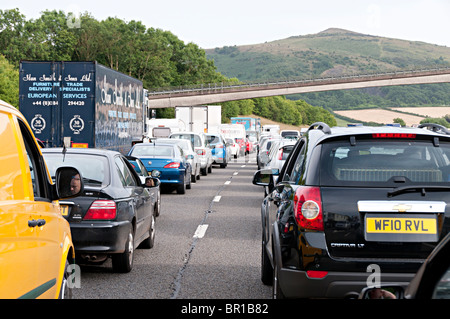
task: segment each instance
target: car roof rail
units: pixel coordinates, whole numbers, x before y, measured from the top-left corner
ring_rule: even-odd
[[[425,128],[434,132],[441,133],[445,134],[450,135],[450,131],[444,126],[434,123],[423,123],[418,126],[418,128]]]
[[[321,130],[324,134],[331,134],[331,130],[329,126],[325,123],[321,122],[316,122],[312,124],[311,124],[309,128],[308,127],[308,131],[313,129],[317,129]]]

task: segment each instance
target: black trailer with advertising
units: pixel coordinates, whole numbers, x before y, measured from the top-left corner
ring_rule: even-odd
[[[124,74],[108,68],[95,62],[70,62],[58,61],[54,62],[28,61],[21,61],[20,65],[19,108],[29,123],[37,139],[41,140],[46,147],[60,147],[64,145],[72,147],[88,148],[93,147],[114,150],[126,154],[131,147],[133,141],[142,140],[144,120],[144,92],[142,82]]]

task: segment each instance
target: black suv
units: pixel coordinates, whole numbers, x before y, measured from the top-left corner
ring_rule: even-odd
[[[450,228],[450,208],[446,206],[450,201],[450,136],[423,128],[371,127],[331,128],[323,123],[314,123],[297,143],[281,170],[260,170],[254,174],[253,184],[269,187],[269,194],[262,202],[262,251],[261,278],[264,284],[273,284],[274,298],[335,298],[356,297],[362,289],[373,284],[398,283],[406,287],[425,259]]]

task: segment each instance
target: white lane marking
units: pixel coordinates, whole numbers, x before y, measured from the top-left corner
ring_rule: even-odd
[[[245,168],[246,166],[247,165],[242,165],[241,168]]]
[[[234,175],[238,175],[240,173],[238,172],[237,171],[232,174]]]
[[[196,238],[203,238],[205,234],[208,227],[208,225],[199,225],[195,232],[193,237]]]
[[[227,181],[223,184],[227,185],[231,184],[231,181]]]
[[[213,200],[213,202],[219,202],[221,198],[221,196],[215,196]]]

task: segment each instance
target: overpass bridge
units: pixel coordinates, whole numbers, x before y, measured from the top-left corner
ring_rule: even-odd
[[[148,108],[164,108],[180,106],[190,106],[211,104],[229,101],[265,97],[324,91],[352,89],[375,87],[420,84],[441,83],[450,82],[450,67],[439,68],[401,71],[371,74],[298,80],[287,81],[267,82],[250,83],[229,85],[222,84],[210,84],[197,86],[150,90],[148,93]]]

